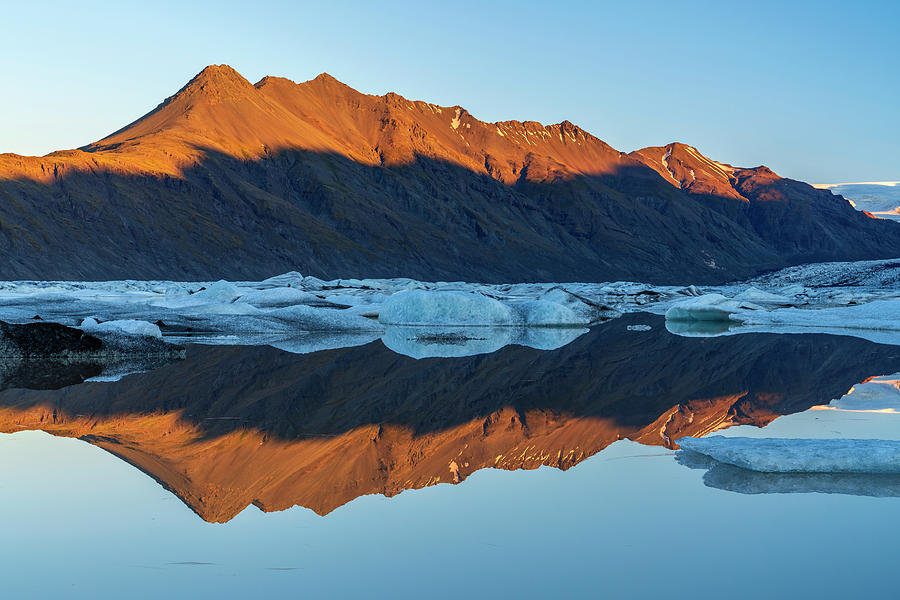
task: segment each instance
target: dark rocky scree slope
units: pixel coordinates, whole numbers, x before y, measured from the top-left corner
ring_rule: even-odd
[[[301,84],[270,76],[253,85],[227,66],[210,66],[148,115],[93,145],[40,157],[0,156],[0,279],[257,279],[292,270],[325,278],[407,276],[429,280],[505,281],[639,280],[657,283],[718,283],[802,262],[900,257],[900,225],[856,212],[842,197],[778,176],[765,167],[742,169],[711,160],[681,143],[623,154],[569,122],[546,126],[532,122],[482,123],[463,109],[409,101],[397,95],[365,96],[326,75]]]

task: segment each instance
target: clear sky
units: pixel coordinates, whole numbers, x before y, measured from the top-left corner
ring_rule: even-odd
[[[0,152],[36,154],[83,145],[101,138],[155,107],[207,64],[228,63],[253,82],[269,73],[303,81],[325,71],[362,92],[381,94],[390,91],[444,105],[461,104],[481,120],[573,121],[622,151],[683,140],[716,160],[744,166],[768,165],[782,175],[815,182],[900,180],[900,1],[662,2],[632,0],[571,2],[325,2],[166,2],[31,2],[4,2],[0,26]]]

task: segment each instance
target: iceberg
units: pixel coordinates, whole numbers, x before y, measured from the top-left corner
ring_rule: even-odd
[[[566,327],[583,328],[594,320],[596,309],[579,300],[573,295],[563,290],[553,290],[558,293],[545,294],[542,298],[533,300],[502,301],[477,292],[454,291],[410,290],[393,294],[385,300],[379,312],[379,321],[384,324],[414,326],[431,326],[435,325],[469,327],[476,326],[499,327],[521,326],[536,327]]]
[[[379,331],[383,329],[376,321],[342,310],[327,308],[316,308],[304,305],[295,305],[269,311],[265,314],[293,327],[300,331]]]
[[[478,294],[437,291],[411,290],[393,294],[384,303],[379,314],[379,321],[384,324],[399,325],[487,326],[513,326],[517,321],[515,313],[505,304],[495,299]]]
[[[524,325],[535,327],[576,327],[580,328],[590,323],[590,320],[578,315],[572,310],[566,306],[545,300],[537,300],[528,302],[513,303],[509,305]]]
[[[715,322],[740,320],[735,316],[746,310],[758,310],[762,308],[757,305],[743,300],[730,298],[718,293],[710,293],[680,301],[670,307],[666,312],[665,316],[667,321],[711,321]]]
[[[159,299],[152,302],[153,305],[173,309],[178,309],[203,305],[214,305],[231,303],[241,295],[242,291],[236,286],[230,282],[221,280],[202,287],[203,288],[186,296],[178,296],[174,298],[167,297],[163,299]]]
[[[752,286],[734,296],[734,300],[751,303],[755,305],[759,305],[773,307],[786,307],[795,305],[797,302],[785,295],[767,292]]]
[[[237,302],[245,303],[260,308],[274,308],[288,306],[298,304],[305,304],[321,302],[321,299],[314,294],[291,287],[276,287],[249,291],[240,295]]]
[[[767,473],[834,473],[857,474],[900,474],[900,441],[861,439],[805,439],[749,438],[714,436],[703,438],[684,437],[678,440],[681,451],[699,454],[719,462],[752,471]]]
[[[162,334],[158,325],[146,321],[130,319],[107,321],[100,323],[94,318],[89,317],[82,322],[79,328],[87,333],[111,333],[132,336],[162,338]]]
[[[865,304],[850,306],[810,309],[786,308],[741,315],[742,322],[746,325],[782,326],[786,325],[815,328],[834,328],[900,331],[900,300],[896,299],[871,301]]]

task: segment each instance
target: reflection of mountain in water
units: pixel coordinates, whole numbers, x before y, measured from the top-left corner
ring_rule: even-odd
[[[50,391],[8,389],[0,392],[0,430],[40,429],[59,435],[80,437],[115,454],[155,477],[207,521],[227,521],[252,502],[264,510],[279,510],[298,504],[324,514],[365,493],[392,494],[441,482],[459,482],[480,468],[527,469],[545,465],[566,469],[621,438],[670,446],[675,437],[703,434],[735,424],[765,425],[777,416],[803,410],[844,394],[852,385],[872,375],[900,369],[900,349],[851,338],[817,335],[748,334],[740,337],[692,339],[667,334],[660,317],[633,314],[600,326],[559,350],[547,352],[512,345],[492,354],[450,359],[416,360],[390,352],[379,342],[299,356],[264,347],[190,347],[187,360],[113,383],[88,383]],[[652,331],[627,331],[634,323],[652,323]]]

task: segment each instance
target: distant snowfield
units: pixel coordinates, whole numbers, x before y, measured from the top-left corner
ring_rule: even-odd
[[[460,356],[491,352],[511,343],[546,350],[562,347],[587,331],[625,313],[644,312],[666,315],[666,326],[671,333],[687,336],[713,336],[757,332],[799,333],[814,332],[856,336],[880,343],[900,345],[900,259],[842,263],[821,263],[789,268],[748,281],[721,286],[655,286],[636,282],[479,284],[462,282],[423,282],[410,279],[341,279],[326,281],[292,272],[257,282],[182,282],[160,281],[52,282],[33,281],[0,282],[0,320],[18,323],[53,321],[87,330],[115,331],[123,335],[160,335],[171,342],[240,345],[270,345],[290,352],[303,353],[380,341],[396,352],[419,358]]]
[[[880,182],[868,182],[825,184],[817,184],[813,186],[820,189],[830,189],[834,194],[839,194],[851,201],[858,210],[865,210],[878,217],[896,220],[900,220],[900,181],[884,181]]]

